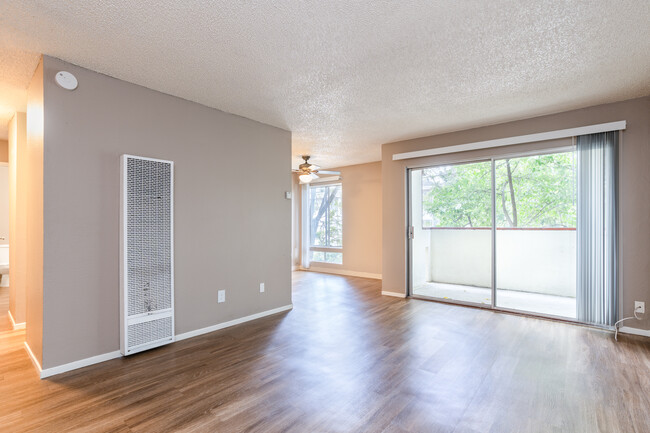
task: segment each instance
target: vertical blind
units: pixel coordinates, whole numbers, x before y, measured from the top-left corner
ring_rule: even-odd
[[[577,319],[586,323],[612,326],[617,319],[618,303],[617,270],[617,199],[618,140],[619,131],[608,132],[578,136],[576,141],[577,153],[577,198],[577,289],[576,293]]]

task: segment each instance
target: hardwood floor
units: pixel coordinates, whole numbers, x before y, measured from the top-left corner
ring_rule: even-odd
[[[23,348],[24,331],[0,332],[0,432],[176,432],[364,432],[650,432],[650,342],[640,337],[622,336],[616,344],[611,333],[567,324],[423,301],[380,296],[380,281],[296,271],[294,275],[294,310],[187,340],[127,358],[117,359],[40,381]]]
[[[0,287],[0,332],[11,330],[13,329],[8,313],[9,307],[9,287]]]

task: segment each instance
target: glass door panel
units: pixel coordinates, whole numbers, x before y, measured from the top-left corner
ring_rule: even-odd
[[[496,260],[496,307],[539,313],[569,318],[576,318],[576,163],[575,152],[557,153],[495,160]]]
[[[492,305],[492,240],[491,236],[492,218],[492,187],[491,161],[439,166],[410,170],[410,239],[411,295],[478,304]]]

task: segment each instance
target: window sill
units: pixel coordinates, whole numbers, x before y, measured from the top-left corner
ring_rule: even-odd
[[[320,265],[318,266],[324,265],[327,267],[343,267],[343,264],[341,263],[334,263],[328,262],[316,261],[312,260],[311,262],[310,260],[310,265],[315,264]]]
[[[342,247],[330,247],[312,246],[314,247],[310,247],[310,251],[319,252],[327,252],[340,253],[344,252]]]

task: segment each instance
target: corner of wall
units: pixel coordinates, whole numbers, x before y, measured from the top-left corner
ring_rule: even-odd
[[[9,260],[11,264],[9,269],[10,287],[9,311],[16,325],[24,325],[26,320],[26,258],[23,254],[26,250],[26,230],[25,225],[26,215],[24,191],[25,183],[27,179],[25,171],[26,133],[26,113],[16,112],[9,124],[9,138],[7,148],[9,171]]]
[[[26,190],[25,194],[26,202],[26,273],[27,277],[26,286],[26,343],[38,364],[43,366],[43,185],[44,114],[44,89],[43,60],[42,57],[28,87],[28,100],[26,118]]]

